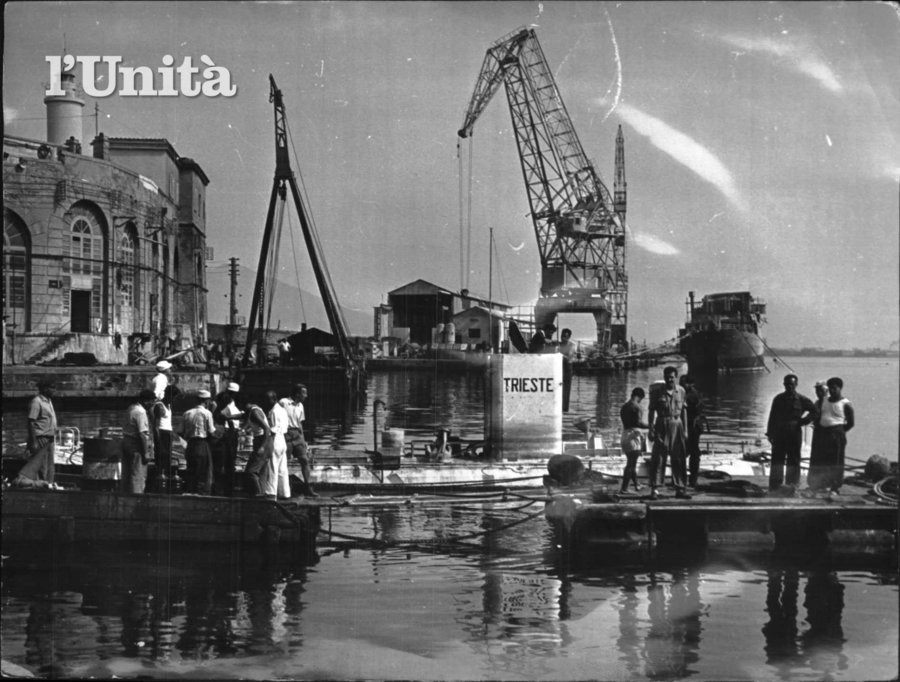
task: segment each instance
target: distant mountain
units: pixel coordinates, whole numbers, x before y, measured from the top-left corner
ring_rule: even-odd
[[[298,287],[294,284],[279,280],[276,287],[275,298],[272,305],[271,328],[279,328],[291,331],[298,331],[304,321],[308,326],[330,331],[330,326],[321,297],[317,294]],[[228,323],[230,284],[227,268],[208,269],[207,278],[208,290],[207,301],[209,323]],[[239,265],[237,289],[237,315],[245,321],[249,317],[256,271]],[[373,332],[373,312],[356,310],[341,306],[350,336],[370,336]]]

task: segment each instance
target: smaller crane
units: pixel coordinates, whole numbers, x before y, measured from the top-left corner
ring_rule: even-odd
[[[283,202],[279,213],[278,229],[275,230],[275,212],[277,201],[286,202],[286,191],[289,186],[299,218],[304,238],[319,290],[332,331],[337,341],[337,347],[343,365],[355,365],[345,324],[324,259],[321,253],[291,167],[288,151],[285,110],[281,92],[270,73],[270,101],[274,106],[276,164],[274,178],[260,253],[242,364],[248,365],[254,340],[260,347],[265,344],[268,325],[264,312],[267,291],[271,292],[275,273],[266,265],[274,262],[272,232],[280,233],[284,207]],[[259,352],[256,359],[261,363],[264,354]],[[276,235],[275,244],[280,240]]]

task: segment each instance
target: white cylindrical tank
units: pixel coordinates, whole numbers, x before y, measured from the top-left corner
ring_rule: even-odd
[[[56,145],[63,145],[73,136],[80,144],[83,136],[82,116],[85,102],[77,95],[74,72],[63,72],[61,76],[61,88],[65,94],[59,95],[45,96],[44,101],[47,112],[47,142]]]

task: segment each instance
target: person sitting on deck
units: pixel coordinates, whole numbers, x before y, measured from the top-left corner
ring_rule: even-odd
[[[155,399],[154,391],[145,388],[129,407],[123,425],[122,468],[121,491],[139,494],[145,492],[148,465],[153,459],[154,450],[148,411],[152,409]]]
[[[187,442],[187,447],[185,452],[186,466],[186,492],[207,495],[211,493],[213,478],[211,454],[209,440],[216,433],[212,414],[206,405],[212,396],[208,390],[202,389],[197,393],[195,407],[188,410],[183,414],[182,436]]]
[[[449,461],[452,457],[452,448],[449,442],[449,431],[440,428],[437,433],[435,439],[432,443],[425,445],[426,457],[426,461],[433,462],[440,462]]]

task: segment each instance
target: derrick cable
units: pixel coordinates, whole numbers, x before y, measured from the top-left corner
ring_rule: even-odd
[[[468,290],[471,268],[471,246],[472,224],[472,189],[473,175],[472,171],[473,165],[473,145],[471,142],[468,146],[469,153],[468,164],[468,190],[467,213],[467,239],[466,266],[465,277],[466,287]]]
[[[460,138],[457,138],[458,179],[459,185],[459,259],[460,281],[460,289],[464,288],[464,225],[465,203],[464,178],[464,166],[461,151],[461,145]]]
[[[264,333],[266,336],[271,325],[271,315],[272,307],[275,296],[277,263],[283,224],[284,215],[286,204],[286,199],[282,199],[279,206],[275,227],[275,237],[274,242],[270,244],[266,265],[264,285],[264,290],[268,298],[264,302],[266,306],[263,319],[264,323]]]
[[[306,212],[308,216],[309,229],[312,241],[319,256],[318,260],[324,278],[328,296],[331,300],[333,309],[343,327],[342,334],[345,338],[339,341],[347,346],[344,351],[349,351],[349,343],[346,337],[348,327],[341,307],[337,300],[336,291],[332,280],[330,271],[325,260],[314,217],[302,173],[300,171],[300,167],[289,123],[285,115],[284,120],[286,133],[289,140],[295,164],[297,168],[296,174],[299,178],[299,190],[305,203]]]
[[[303,299],[303,295],[300,280],[299,267],[297,259],[297,250],[294,238],[294,231],[291,222],[290,212],[288,215],[288,232],[290,236],[295,275],[301,311],[301,321],[305,322],[306,320],[305,309]]]
[[[509,298],[508,289],[506,286],[501,266],[499,252],[497,249],[496,241],[495,240],[492,246],[493,252],[497,265],[498,274],[500,282],[501,287],[504,293],[505,299],[507,304],[509,304]]]

